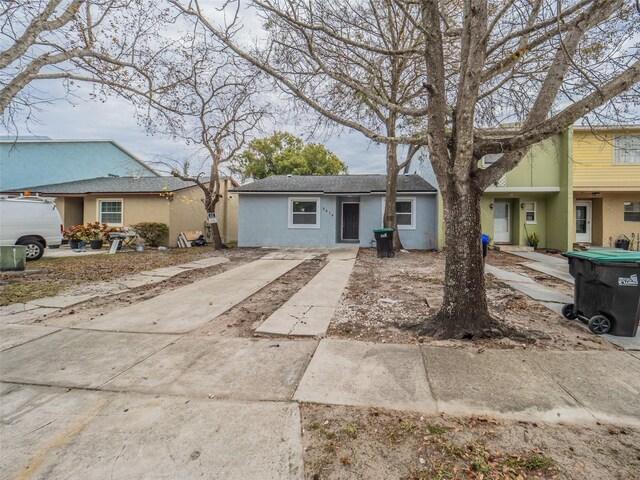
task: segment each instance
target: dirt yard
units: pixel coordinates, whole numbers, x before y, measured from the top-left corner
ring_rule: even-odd
[[[56,258],[44,258],[34,262],[28,262],[26,271],[22,274],[0,274],[0,306],[16,303],[22,303],[39,298],[64,293],[80,286],[93,283],[109,281],[139,272],[186,263],[202,258],[221,255],[238,259],[244,257],[257,258],[256,249],[227,249],[216,252],[211,246],[183,249],[172,249],[164,251],[149,248],[142,252],[125,252],[112,255],[106,254]],[[266,254],[268,250],[260,250],[260,255]]]
[[[640,431],[633,429],[597,425],[593,426],[555,425],[526,422],[504,421],[478,417],[422,416],[418,414],[352,407],[308,405],[301,405],[303,431],[302,435],[305,464],[305,478],[312,480],[364,478],[371,479],[443,480],[448,479],[502,480],[549,479],[596,480],[631,480],[640,478]]]
[[[393,258],[377,258],[374,249],[361,249],[348,285],[329,328],[328,336],[387,343],[412,343],[417,340],[413,333],[402,328],[436,313],[442,302],[443,288],[444,254],[440,252],[421,252],[399,253]],[[612,349],[616,347],[594,335],[577,322],[568,321],[526,296],[515,291],[488,274],[486,284],[491,314],[521,332],[523,337],[468,341],[439,341],[429,337],[419,337],[420,342],[444,345],[456,345],[473,347],[512,348],[520,346],[541,349]],[[498,258],[505,264],[510,256],[514,269],[526,269],[517,264],[520,258],[502,253]],[[528,276],[547,276],[526,268]],[[547,281],[561,282],[548,276]]]

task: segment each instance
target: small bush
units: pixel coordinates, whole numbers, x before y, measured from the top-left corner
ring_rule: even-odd
[[[168,225],[156,222],[142,222],[137,224],[133,225],[140,237],[142,237],[149,246],[155,247],[159,246],[166,241],[169,231]]]

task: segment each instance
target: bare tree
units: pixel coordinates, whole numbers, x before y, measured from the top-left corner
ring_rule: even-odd
[[[181,78],[179,69],[165,71],[161,61],[164,53],[172,53],[176,42],[170,35],[162,36],[175,21],[152,0],[43,0],[0,2],[0,112],[5,127],[15,126],[15,117],[18,112],[28,115],[37,105],[54,100],[50,93],[39,90],[37,84],[46,80],[62,80],[68,93],[73,95],[76,85],[81,82],[94,85],[93,95],[102,99],[115,92],[130,98],[144,98],[147,104],[155,104],[155,92],[169,87]]]
[[[172,105],[172,111],[159,109],[153,118],[160,120],[166,132],[199,147],[205,158],[201,167],[194,172],[191,158],[180,161],[166,158],[162,163],[168,166],[172,175],[183,180],[192,182],[200,188],[204,195],[204,207],[207,213],[214,213],[221,197],[221,183],[224,168],[244,146],[258,128],[260,123],[268,114],[267,105],[257,101],[258,88],[257,73],[235,65],[232,59],[227,58],[222,50],[203,44],[193,44],[189,56],[184,57],[186,63],[192,58],[193,64],[191,74],[173,88],[164,92],[159,98],[162,103]],[[217,222],[212,224],[213,239],[216,250],[224,247]],[[156,125],[156,129],[163,127]]]
[[[303,96],[332,123],[336,121],[343,125],[355,125],[378,132],[385,138],[393,138],[402,134],[408,135],[419,123],[419,119],[405,116],[398,108],[416,107],[425,114],[426,100],[421,94],[424,71],[422,32],[392,0],[374,0],[367,2],[352,2],[345,0],[331,2],[313,1],[308,3],[288,0],[276,3],[257,1],[256,5],[260,8],[269,32],[269,40],[261,51],[254,52],[262,65],[269,65],[270,73],[285,72],[289,84],[296,87],[296,96]],[[414,145],[406,148],[406,158],[399,160],[399,142],[387,142],[386,161],[387,182],[384,221],[385,227],[395,227],[394,245],[397,250],[402,247],[398,233],[396,217],[397,178],[399,173],[411,159],[418,149]],[[210,18],[201,12],[197,3],[187,5],[183,2],[176,0],[174,4],[187,14],[195,16],[210,29],[215,29]],[[337,32],[357,40],[341,42],[333,40]],[[228,35],[236,28],[233,22],[227,26]],[[397,54],[389,56],[389,48]]]
[[[484,190],[517,164],[532,145],[561,132],[585,116],[600,119],[622,118],[620,105],[637,101],[640,72],[637,38],[640,21],[634,3],[624,0],[519,1],[467,0],[394,0],[395,7],[423,36],[422,56],[424,61],[423,92],[426,106],[393,104],[375,88],[362,88],[337,66],[330,66],[332,79],[338,85],[357,91],[363,102],[386,108],[400,115],[426,120],[426,128],[390,134],[330,110],[315,94],[327,85],[281,67],[280,55],[289,55],[293,62],[306,59],[310,49],[280,34],[269,35],[273,18],[297,36],[300,30],[312,40],[322,33],[337,49],[357,47],[392,59],[408,54],[378,40],[384,37],[380,26],[361,37],[339,21],[340,8],[333,28],[319,19],[326,12],[321,1],[257,0],[249,3],[264,20],[268,39],[255,46],[242,38],[238,2],[224,2],[227,22],[217,23],[200,9],[197,1],[169,1],[208,30],[215,40],[225,43],[241,58],[268,73],[283,88],[327,118],[364,134],[374,141],[395,144],[427,145],[443,197],[447,248],[444,303],[437,315],[420,326],[421,331],[445,336],[466,337],[497,334],[505,329],[490,316],[486,300],[480,242],[480,199]],[[478,166],[483,155],[501,153],[503,157],[485,170]],[[516,128],[503,128],[505,122],[516,123]],[[340,6],[348,11],[351,1]],[[310,9],[317,15],[308,17]]]

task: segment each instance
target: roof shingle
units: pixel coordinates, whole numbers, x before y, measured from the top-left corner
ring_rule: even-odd
[[[53,194],[83,194],[106,193],[160,193],[164,191],[174,191],[195,186],[194,183],[181,180],[175,177],[100,177],[91,179],[54,184],[32,186],[20,190],[28,190],[34,193]]]
[[[296,175],[277,175],[258,180],[234,189],[239,193],[261,193],[294,192],[336,194],[351,194],[384,193],[386,189],[386,182],[387,176],[382,174],[355,175],[310,175],[306,176]],[[398,192],[436,192],[435,188],[423,178],[416,174],[398,176]]]

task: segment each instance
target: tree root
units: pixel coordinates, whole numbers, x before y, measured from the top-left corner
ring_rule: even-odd
[[[400,324],[396,322],[396,327],[400,330],[412,332],[418,337],[422,336],[431,337],[435,339],[448,339],[471,340],[508,338],[515,341],[525,343],[535,343],[537,340],[535,332],[523,332],[507,325],[502,321],[489,316],[481,320],[477,319],[473,322],[473,325],[465,324],[464,327],[458,327],[447,319],[443,320],[437,313],[436,315],[412,322]]]

